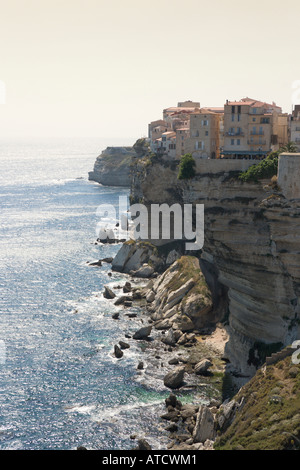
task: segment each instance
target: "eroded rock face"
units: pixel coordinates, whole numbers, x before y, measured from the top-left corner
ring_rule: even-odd
[[[130,187],[131,181],[130,168],[130,164],[133,157],[136,157],[136,153],[132,147],[107,147],[97,158],[94,165],[94,170],[89,173],[89,180],[94,181],[106,186],[117,186]]]
[[[159,268],[160,260],[155,254],[155,247],[149,243],[137,242],[130,240],[123,244],[112,262],[112,270],[126,273],[130,273],[139,277],[149,277],[154,273],[155,268]]]
[[[200,165],[198,177],[188,181],[178,181],[177,176],[177,169],[159,163],[148,166],[144,173],[139,173],[136,187],[145,204],[160,203],[205,204],[205,238],[200,263],[215,302],[223,288],[227,293],[228,305],[221,302],[220,310],[228,308],[229,338],[226,350],[226,355],[236,369],[247,375],[253,375],[264,354],[260,355],[259,346],[266,344],[272,349],[287,345],[299,337],[300,289],[300,206],[296,200],[289,200],[271,187],[268,180],[257,183],[244,183],[237,179],[238,172],[223,171],[224,162],[216,162],[212,165],[204,162]],[[198,312],[192,312],[195,301],[186,302],[186,314],[194,319]],[[155,300],[152,304],[161,315],[165,302],[160,303]],[[164,282],[156,286],[156,296],[163,297]],[[214,165],[214,170],[208,169]],[[173,275],[167,272],[166,276]]]
[[[146,294],[146,298],[150,304],[150,310],[153,312],[151,317],[155,322],[155,328],[162,330],[171,328],[185,332],[191,331],[197,328],[201,328],[215,322],[218,319],[215,314],[210,291],[201,272],[198,258],[191,256],[183,256],[172,264],[165,272],[156,279],[152,286]]]

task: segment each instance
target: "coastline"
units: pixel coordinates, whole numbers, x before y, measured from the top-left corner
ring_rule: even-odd
[[[212,450],[213,440],[208,438],[203,442],[194,442],[193,434],[200,406],[208,407],[215,414],[224,400],[224,392],[223,381],[226,363],[224,359],[224,353],[227,336],[225,327],[220,323],[208,328],[190,330],[187,335],[187,342],[171,343],[167,340],[167,330],[157,328],[157,322],[153,321],[149,309],[151,302],[147,301],[147,295],[156,278],[138,278],[127,273],[128,281],[118,289],[118,296],[111,298],[110,302],[114,303],[121,299],[120,315],[115,317],[116,321],[122,321],[121,315],[131,316],[127,309],[133,305],[139,307],[140,313],[131,315],[136,328],[140,322],[141,329],[148,328],[148,332],[140,338],[136,339],[124,331],[124,336],[117,345],[113,345],[115,356],[117,351],[117,361],[121,362],[132,347],[138,343],[140,350],[140,357],[138,361],[135,380],[144,387],[148,388],[155,387],[166,393],[166,397],[159,406],[165,411],[157,417],[157,427],[161,434],[160,444],[164,449],[183,450]],[[169,387],[164,384],[164,380],[167,375],[179,369],[184,369],[184,381],[177,387]],[[195,374],[195,366],[203,360],[209,360],[211,365],[208,371],[199,374]],[[128,437],[138,446],[132,449],[141,449],[148,437],[132,435]],[[229,381],[229,387],[226,393],[233,394],[231,381]]]

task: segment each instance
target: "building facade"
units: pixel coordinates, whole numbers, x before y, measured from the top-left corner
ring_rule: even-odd
[[[290,121],[290,138],[291,142],[295,143],[298,148],[299,152],[300,150],[300,105],[296,105],[292,113]]]
[[[186,141],[185,146],[185,153],[190,153],[195,158],[219,158],[220,140],[220,114],[210,111],[207,109],[202,109],[190,115],[190,125],[189,136]]]
[[[239,101],[227,101],[224,107],[224,143],[222,153],[222,157],[239,158],[262,158],[268,155],[271,151],[279,149],[280,130],[279,132],[280,122],[279,116],[282,116],[282,110],[275,103],[269,104],[248,98],[245,98]]]

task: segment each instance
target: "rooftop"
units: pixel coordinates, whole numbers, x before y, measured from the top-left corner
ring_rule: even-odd
[[[278,109],[282,109],[273,102],[272,104],[271,104],[257,100],[252,99],[247,97],[248,98],[244,98],[239,101],[226,101],[226,105],[233,106],[241,106],[260,107],[273,108],[273,109],[277,108]]]

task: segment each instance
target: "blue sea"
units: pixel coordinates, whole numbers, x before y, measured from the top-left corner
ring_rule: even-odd
[[[125,275],[114,273],[109,278],[110,264],[103,264],[102,268],[89,267],[87,262],[115,255],[121,245],[95,245],[97,217],[96,211],[99,204],[109,203],[117,206],[119,196],[128,196],[128,189],[107,187],[88,181],[88,172],[92,170],[96,158],[107,145],[128,145],[134,142],[107,141],[94,139],[56,140],[0,142],[0,207],[1,219],[0,242],[0,341],[2,352],[0,363],[0,449],[52,449],[75,449],[81,445],[91,449],[120,450],[135,447],[129,436],[133,434],[147,438],[152,445],[159,449],[161,439],[158,427],[158,408],[167,395],[165,390],[152,386],[145,386],[137,374],[137,364],[144,356],[139,344],[132,344],[120,361],[114,358],[113,345],[136,329],[139,319],[129,319],[121,309],[120,320],[112,320],[112,313],[120,309],[102,297],[104,284],[113,288],[126,282]],[[140,309],[133,306],[138,315]]]

